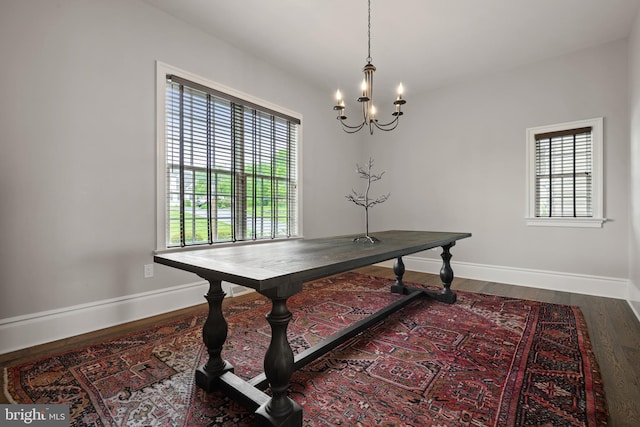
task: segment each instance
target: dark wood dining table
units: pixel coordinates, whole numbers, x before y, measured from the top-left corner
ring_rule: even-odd
[[[209,290],[206,296],[210,311],[203,327],[203,340],[209,355],[208,361],[196,370],[196,384],[207,391],[218,389],[255,411],[256,426],[301,426],[303,417],[302,408],[288,396],[287,391],[292,373],[420,297],[430,297],[449,304],[455,303],[457,294],[450,288],[454,275],[450,263],[451,255],[450,250],[458,240],[471,237],[471,233],[398,230],[371,233],[377,240],[372,243],[352,235],[310,239],[296,238],[251,244],[239,243],[187,250],[159,253],[154,256],[154,262],[197,274],[209,282]],[[406,295],[379,311],[300,353],[294,356],[287,338],[287,327],[292,316],[287,307],[287,298],[303,290],[303,283],[395,258],[393,270],[397,279],[390,287],[390,292]],[[235,375],[233,366],[221,356],[229,327],[222,312],[222,301],[226,294],[221,287],[224,281],[251,288],[270,299],[272,304],[267,320],[271,327],[271,340],[264,359],[264,373],[248,381]],[[406,268],[401,257],[441,246],[443,263],[440,273],[443,288],[440,292],[406,286],[402,279]],[[271,388],[271,396],[263,391]]]

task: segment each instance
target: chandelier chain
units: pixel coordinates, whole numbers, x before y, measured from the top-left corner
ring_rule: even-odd
[[[371,54],[371,0],[368,0],[368,52],[367,63],[371,63],[372,59]]]

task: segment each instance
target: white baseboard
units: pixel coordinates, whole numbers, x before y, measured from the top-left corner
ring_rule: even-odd
[[[629,290],[627,298],[629,305],[634,313],[640,322],[640,288],[636,286],[633,281],[630,281],[629,286]]]
[[[539,270],[487,265],[463,262],[457,262],[451,261],[455,277],[488,281],[507,284],[561,291],[621,299],[628,299],[629,279],[616,278]],[[429,273],[438,275],[443,262],[439,259],[424,258],[412,256],[403,257],[403,261],[407,270]],[[393,267],[393,259],[384,263],[378,264],[389,267]]]
[[[100,301],[4,319],[0,319],[0,354],[82,334],[168,312],[207,302],[203,297],[208,291],[208,282],[202,281],[169,288],[112,299]]]

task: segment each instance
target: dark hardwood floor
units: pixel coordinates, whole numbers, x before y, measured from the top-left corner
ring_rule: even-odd
[[[609,426],[617,427],[621,426],[640,427],[640,323],[626,301],[622,300],[508,285],[476,280],[455,278],[453,284],[453,289],[571,305],[580,307],[585,317],[593,346],[603,379],[610,417]],[[112,338],[165,321],[180,317],[192,312],[206,310],[206,304],[193,307],[63,340],[6,354],[0,356],[0,368]],[[404,281],[428,284],[439,285],[440,281],[437,275],[406,271]],[[386,277],[393,279],[394,275],[390,268],[372,266],[357,270],[363,273]],[[0,403],[8,403],[3,392],[0,396]],[[225,304],[232,304],[236,299],[225,299]]]

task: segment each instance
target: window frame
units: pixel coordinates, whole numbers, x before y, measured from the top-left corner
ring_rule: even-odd
[[[536,127],[526,128],[526,173],[527,187],[526,192],[527,196],[526,201],[527,205],[526,222],[528,226],[582,227],[591,228],[601,228],[606,219],[604,215],[603,192],[603,117],[576,121]],[[592,145],[591,160],[592,188],[591,192],[592,204],[592,217],[536,217],[536,135],[570,130],[591,127],[591,141]]]
[[[251,95],[247,94],[197,75],[161,62],[156,60],[156,253],[180,250],[189,250],[228,245],[261,243],[267,241],[301,238],[303,236],[302,209],[302,115]],[[298,119],[300,123],[297,130],[297,143],[295,157],[297,172],[296,198],[297,202],[295,207],[297,227],[297,235],[292,237],[279,237],[267,239],[243,240],[224,242],[218,242],[211,244],[199,244],[183,246],[170,246],[167,237],[167,213],[166,134],[166,81],[167,75],[175,75],[241,100],[265,110],[275,112]]]

